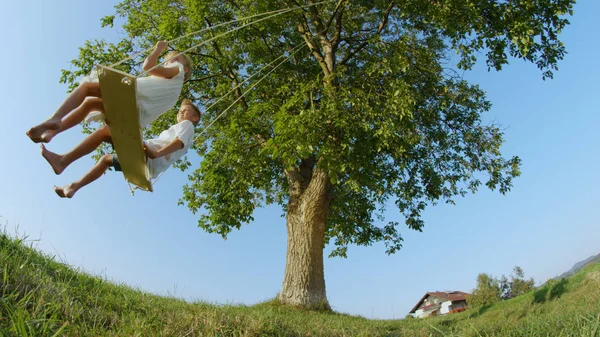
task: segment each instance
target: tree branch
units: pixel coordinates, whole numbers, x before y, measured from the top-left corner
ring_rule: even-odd
[[[306,43],[309,47],[313,55],[321,67],[325,74],[329,74],[330,73],[326,63],[324,57],[321,52],[320,47],[312,42],[313,37],[303,24],[304,23],[298,23],[298,29],[304,39]]]
[[[191,79],[186,82],[201,82],[205,80],[220,76],[224,75],[221,71],[220,73],[204,76],[200,78],[196,79]]]
[[[317,30],[317,33],[321,38],[326,39],[326,30],[317,8],[315,7],[317,6],[311,6],[309,12],[311,16],[315,22]],[[311,0],[306,1],[309,5],[313,5],[315,1]]]
[[[362,43],[353,51],[348,54],[340,63],[341,65],[345,64],[353,57],[362,50],[368,45],[370,39],[371,39],[375,36],[381,34],[381,33],[387,24],[388,22],[389,16],[395,4],[394,1],[391,1],[382,20],[382,22],[380,23],[376,33],[368,40]]]
[[[301,196],[309,185],[312,179],[314,168],[315,168],[316,160],[314,156],[309,157],[301,160],[300,166],[296,168],[290,170],[284,169],[284,173],[288,179],[289,185],[289,190],[290,196],[295,197]]]
[[[341,3],[345,1],[346,0],[339,0],[336,6],[332,15],[329,19],[326,25],[327,28],[329,28],[333,20],[336,16],[338,10],[339,10]]]
[[[339,10],[342,3],[348,1],[346,0],[340,0],[336,6],[334,12],[329,20],[327,24],[327,30],[335,17],[336,21],[336,29],[334,35],[332,39],[332,44],[335,49],[337,49],[338,43],[339,45],[342,29],[342,20],[343,16],[344,8],[341,8],[341,10]]]
[[[258,32],[259,35],[264,44],[271,53],[272,54],[274,55],[275,54],[274,50],[270,47],[266,40],[262,31],[256,27],[252,26],[249,27],[251,28]]]

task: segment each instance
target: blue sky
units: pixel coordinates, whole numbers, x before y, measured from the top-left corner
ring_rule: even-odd
[[[153,194],[138,192],[133,198],[121,175],[111,172],[81,191],[71,200],[58,199],[51,186],[66,184],[86,172],[93,163],[92,158],[84,158],[70,167],[60,176],[56,176],[41,156],[38,147],[25,136],[26,130],[51,114],[64,99],[67,87],[58,83],[61,69],[67,69],[86,39],[102,38],[111,41],[119,39],[119,29],[100,29],[100,17],[112,14],[115,1],[86,2],[73,0],[41,1],[3,2],[0,23],[5,51],[0,57],[3,70],[0,91],[2,104],[0,141],[3,158],[0,167],[0,219],[11,231],[29,235],[39,249],[87,272],[154,293],[210,302],[252,304],[274,297],[281,288],[285,264],[286,238],[285,222],[278,207],[262,208],[255,213],[255,222],[234,233],[225,241],[198,229],[195,216],[186,208],[176,205],[188,175],[172,168],[160,179]],[[496,120],[506,127],[504,152],[506,156],[518,155],[523,159],[522,176],[515,180],[513,190],[505,196],[485,190],[458,200],[456,206],[443,205],[429,208],[425,213],[426,224],[423,234],[400,227],[405,242],[403,250],[388,257],[382,245],[350,248],[348,259],[325,259],[325,273],[328,299],[335,310],[371,318],[402,318],[426,291],[445,290],[471,291],[478,273],[509,274],[514,265],[520,265],[527,275],[542,281],[568,270],[574,263],[600,251],[600,226],[598,200],[600,162],[598,158],[600,113],[597,101],[600,72],[597,64],[600,45],[596,15],[600,10],[600,1],[582,1],[575,6],[575,14],[562,36],[568,52],[553,80],[542,81],[540,72],[534,65],[516,61],[500,72],[488,72],[482,64],[464,77],[481,85],[494,105],[484,120]],[[77,128],[54,139],[48,148],[57,152],[65,152],[84,137]],[[389,208],[388,221],[402,220],[395,209]]]

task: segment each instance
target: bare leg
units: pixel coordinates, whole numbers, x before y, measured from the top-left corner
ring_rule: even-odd
[[[104,108],[102,99],[97,97],[87,97],[84,101],[79,107],[74,110],[63,119],[60,128],[56,130],[48,130],[43,133],[40,138],[42,142],[48,143],[52,140],[54,136],[75,126],[82,122],[89,113],[93,111],[99,111],[104,113]]]
[[[63,155],[60,155],[47,150],[43,144],[40,145],[42,155],[49,163],[57,175],[62,173],[72,162],[92,152],[103,142],[111,142],[110,129],[106,126],[105,126],[98,129],[88,136],[83,141],[70,151]]]
[[[85,186],[98,179],[112,164],[113,155],[107,154],[102,157],[94,166],[94,167],[79,180],[68,185],[61,187],[54,186],[54,190],[59,197],[66,198],[72,198],[75,193],[81,188]]]
[[[38,125],[33,127],[26,133],[34,143],[42,142],[42,134],[48,130],[56,130],[60,128],[62,118],[70,112],[80,106],[86,97],[90,96],[97,97],[101,97],[101,93],[99,83],[91,82],[86,82],[81,84],[72,92],[68,96],[58,109],[50,118]]]

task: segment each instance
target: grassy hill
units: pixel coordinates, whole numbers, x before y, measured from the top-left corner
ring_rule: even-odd
[[[587,336],[600,336],[600,264],[589,265],[572,277],[552,281],[533,292],[492,306],[474,309],[459,314],[428,319],[388,320],[369,320],[364,318],[328,312],[312,312],[280,306],[274,301],[262,303],[252,306],[222,306],[203,303],[193,303],[153,295],[79,272],[36,251],[22,241],[0,234],[0,336]]]

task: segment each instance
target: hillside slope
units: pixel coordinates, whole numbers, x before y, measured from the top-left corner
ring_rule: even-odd
[[[223,306],[204,303],[189,303],[181,300],[153,295],[126,286],[113,284],[98,277],[87,275],[38,252],[21,240],[17,240],[0,233],[0,336],[399,336],[600,336],[600,265],[589,265],[572,277],[557,281],[552,281],[533,292],[489,307],[472,309],[459,314],[429,319],[387,320],[373,320],[331,312],[312,312],[281,306],[274,301],[262,303],[252,306]]]

